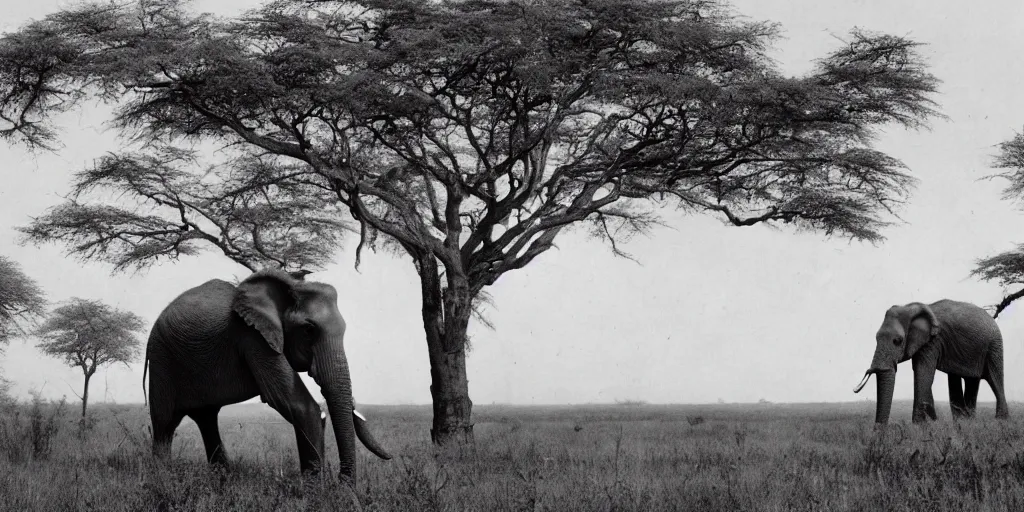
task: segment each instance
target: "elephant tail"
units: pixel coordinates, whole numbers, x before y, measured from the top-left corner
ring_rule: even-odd
[[[149,345],[147,344],[144,360],[144,367],[143,380],[142,384],[144,393],[144,405],[148,406],[148,394],[146,390],[146,377],[148,368],[149,356]]]

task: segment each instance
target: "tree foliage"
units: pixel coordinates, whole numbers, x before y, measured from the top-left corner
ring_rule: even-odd
[[[46,117],[90,96],[116,106],[113,125],[136,142],[135,152],[112,155],[79,176],[74,197],[24,228],[29,241],[62,241],[76,256],[112,261],[119,269],[195,252],[204,242],[247,266],[321,263],[334,238],[318,246],[308,241],[343,234],[331,205],[346,213],[361,234],[356,259],[364,247],[394,249],[411,257],[420,276],[424,325],[431,357],[435,415],[469,415],[464,362],[466,330],[474,301],[504,273],[524,267],[553,246],[556,236],[575,226],[587,227],[620,255],[619,242],[651,228],[669,206],[686,213],[710,213],[737,227],[771,222],[875,243],[914,183],[901,162],[872,148],[873,135],[883,125],[918,127],[937,112],[931,97],[938,85],[917,54],[918,43],[901,37],[856,31],[803,77],[782,76],[766,53],[778,27],[767,23],[743,21],[712,0],[554,0],[549,2],[486,0],[420,2],[416,0],[276,1],[231,20],[196,14],[176,0],[149,0],[137,2],[88,4],[60,11],[0,41],[0,88],[12,135],[34,145],[51,133]],[[217,144],[224,156],[215,174],[167,149],[189,144]],[[123,192],[149,210],[129,210],[95,193]]]
[[[23,231],[31,241],[59,241],[69,246],[72,253],[86,259],[108,261],[117,270],[144,268],[160,260],[198,253],[204,246],[216,248],[228,257],[254,271],[267,265],[290,269],[323,267],[340,244],[343,232],[350,230],[332,197],[302,176],[307,173],[291,165],[273,166],[262,157],[246,155],[194,172],[200,166],[196,153],[164,146],[149,153],[107,155],[99,159],[93,168],[78,173],[72,187],[72,200],[54,208]],[[133,205],[102,203],[83,203],[78,200],[95,191],[117,194],[139,200]]]
[[[1014,249],[978,261],[971,275],[986,281],[995,281],[1005,288],[1010,287],[1020,287],[1020,289],[1010,293],[994,306],[993,316],[996,317],[1016,300],[1024,296],[1024,244],[1020,244]],[[1024,199],[1024,134],[1018,134],[1011,139],[1000,144],[998,153],[992,165],[996,168],[1004,171],[993,176],[1004,179],[1009,183],[1004,190],[1004,199],[1019,201]]]
[[[141,342],[138,336],[146,331],[142,318],[131,312],[117,309],[96,300],[73,298],[52,311],[36,332],[41,338],[37,346],[43,353],[61,359],[67,366],[81,368],[85,378],[82,414],[86,411],[89,380],[100,367],[120,362],[126,364],[134,360],[138,355]]]
[[[378,233],[414,250],[434,253],[446,267],[461,266],[481,285],[541,254],[563,227],[585,221],[608,239],[649,227],[654,217],[642,205],[670,198],[686,210],[716,212],[736,226],[778,220],[873,242],[886,222],[878,215],[903,199],[912,181],[897,160],[869,148],[874,127],[889,122],[915,126],[934,112],[928,96],[936,86],[907,39],[854,32],[848,44],[819,61],[812,75],[796,78],[779,76],[763,53],[776,27],[730,19],[712,2],[457,2],[437,4],[374,1],[355,4],[276,2],[234,21],[191,14],[176,1],[88,5],[60,13],[6,38],[3,46],[16,56],[36,51],[60,69],[9,88],[7,106],[25,113],[54,111],[43,100],[97,94],[120,105],[115,124],[153,145],[186,139],[233,143],[240,156],[222,164],[230,169],[208,181],[218,186],[204,195],[188,189],[199,176],[185,171],[194,158],[162,147],[156,156],[111,155],[80,177],[75,192],[106,186],[171,210],[245,226],[212,236],[189,221],[67,203],[36,223],[33,238],[69,241],[74,252],[131,266],[165,255],[191,254],[202,239],[241,261],[281,259],[258,241],[292,237],[250,233],[262,207],[295,199],[268,198],[237,220],[231,217],[272,184],[346,206],[372,237]],[[31,143],[40,124],[27,121],[9,128]],[[304,235],[326,233],[316,218]],[[295,212],[315,209],[301,203]]]
[[[37,283],[26,275],[15,262],[4,256],[0,256],[0,351],[11,338],[24,333],[23,327],[20,323],[40,316],[45,312],[46,300],[43,292]]]
[[[43,339],[38,346],[45,354],[61,358],[70,366],[78,366],[91,373],[101,366],[119,362],[128,364],[137,356],[140,344],[137,334],[144,332],[145,326],[142,318],[133,313],[116,309],[97,300],[74,298],[53,310],[38,329],[38,333]]]

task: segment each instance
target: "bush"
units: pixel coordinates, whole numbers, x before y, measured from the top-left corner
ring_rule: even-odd
[[[53,445],[53,441],[60,429],[60,422],[67,408],[66,399],[62,397],[59,401],[46,401],[37,393],[33,393],[33,398],[27,414],[22,413],[23,407],[12,400],[2,405],[3,413],[0,422],[0,450],[12,462],[25,462],[30,458],[44,460],[50,455]]]
[[[4,407],[14,405],[16,402],[10,394],[10,389],[11,385],[10,381],[6,379],[2,376],[0,376],[0,407]]]

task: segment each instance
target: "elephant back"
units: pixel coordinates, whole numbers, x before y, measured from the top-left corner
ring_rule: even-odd
[[[998,325],[988,312],[982,308],[970,303],[950,300],[941,300],[930,305],[941,326],[938,340],[942,345],[943,356],[938,363],[938,370],[963,376],[982,377],[986,362],[986,354],[993,351],[1002,352],[1002,337]]]
[[[220,337],[228,328],[232,319],[233,311],[231,307],[236,288],[230,283],[222,280],[214,279],[184,292],[177,297],[162,311],[154,325],[154,332],[159,334],[155,339],[174,340],[178,343],[202,343],[206,340]]]
[[[972,303],[944,299],[929,305],[944,328],[947,326],[961,335],[985,340],[989,342],[996,340],[1001,340],[1001,332],[997,323],[986,310]]]

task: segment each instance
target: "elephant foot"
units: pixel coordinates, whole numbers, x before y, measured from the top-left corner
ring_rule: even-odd
[[[210,465],[222,468],[226,470],[231,470],[231,465],[229,461],[226,457],[216,457],[208,461]]]
[[[912,417],[912,423],[923,423],[929,420],[937,421],[937,415],[933,405],[929,403],[925,403],[913,410]]]
[[[300,460],[300,474],[305,477],[317,477],[321,475],[323,468],[323,464],[320,460],[310,461]]]
[[[170,443],[154,443],[152,450],[152,454],[155,459],[163,461],[169,460],[171,456]]]
[[[339,480],[342,485],[350,488],[354,490],[356,485],[355,480],[351,476],[344,474],[339,473]]]
[[[225,450],[224,449],[223,445],[219,445],[208,453],[208,462],[212,465],[221,466],[225,468],[229,468],[229,461]]]

